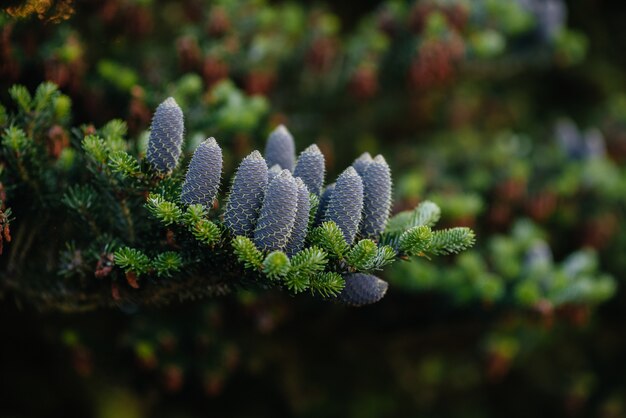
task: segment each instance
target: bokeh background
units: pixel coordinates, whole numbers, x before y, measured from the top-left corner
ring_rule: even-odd
[[[244,291],[219,298],[132,312],[124,309],[75,314],[44,312],[8,291],[0,292],[0,416],[186,417],[190,416],[405,417],[626,417],[626,293],[624,288],[626,241],[626,54],[626,3],[606,0],[443,0],[332,2],[241,0],[149,0],[41,1],[8,1],[0,15],[0,102],[7,103],[9,86],[17,82],[33,90],[43,79],[55,82],[72,100],[72,124],[101,126],[113,117],[127,121],[130,135],[145,138],[153,108],[171,94],[185,111],[188,152],[207,136],[216,136],[224,150],[226,171],[253,149],[262,147],[269,130],[284,122],[294,135],[299,151],[313,141],[326,153],[330,177],[362,152],[383,153],[393,169],[397,212],[428,198],[442,206],[445,225],[474,227],[479,240],[473,250],[459,256],[405,264],[383,272],[391,288],[380,303],[358,310],[306,297]],[[61,156],[66,136],[59,130],[50,132],[50,148]]]

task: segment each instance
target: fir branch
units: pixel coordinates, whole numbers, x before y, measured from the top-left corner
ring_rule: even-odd
[[[316,294],[322,297],[327,298],[335,297],[341,293],[345,286],[345,280],[339,273],[333,272],[325,272],[323,273],[319,273],[315,275],[310,279],[309,286],[312,294]]]
[[[240,262],[242,262],[247,269],[260,269],[262,266],[263,254],[248,237],[242,236],[236,236],[232,242],[234,253]]]
[[[346,255],[346,260],[350,266],[351,266],[356,270],[369,270],[374,266],[378,253],[378,248],[375,242],[370,239],[365,239],[358,241]]]
[[[296,294],[304,291],[309,288],[311,279],[317,274],[323,272],[328,261],[326,253],[322,250],[314,246],[302,250],[291,259],[291,269],[288,274],[284,279],[285,284],[289,290]]]
[[[435,255],[443,255],[456,254],[473,246],[475,242],[475,233],[470,228],[464,227],[459,227],[437,231],[432,234],[432,238],[426,252]]]
[[[389,220],[382,240],[391,245],[397,244],[397,240],[404,231],[417,226],[423,226],[434,227],[439,220],[441,215],[441,211],[438,205],[430,201],[424,201],[417,206],[413,211],[404,211],[397,214]]]
[[[220,240],[222,232],[219,226],[207,219],[208,211],[203,205],[199,204],[188,205],[182,217],[182,222],[198,241],[210,246],[214,245]]]
[[[281,251],[274,251],[268,254],[263,262],[263,271],[270,280],[276,280],[284,277],[288,274],[291,267],[291,264],[289,259],[285,253]]]
[[[430,201],[423,201],[414,209],[413,214],[407,227],[423,226],[434,227],[440,219],[441,215],[441,211],[438,205]]]
[[[179,222],[183,219],[183,212],[177,204],[166,200],[162,196],[155,194],[150,194],[145,205],[148,210],[154,218],[158,219],[165,227]]]
[[[112,172],[120,175],[123,179],[132,178],[136,178],[140,176],[141,172],[140,166],[137,160],[132,156],[126,152],[121,150],[113,153],[109,156],[108,165]]]
[[[135,276],[148,273],[157,277],[182,277],[184,282],[192,272],[185,270],[185,260],[206,261],[218,276],[242,273],[230,264],[231,256],[219,251],[207,251],[201,246],[231,245],[236,259],[245,267],[295,293],[306,291],[324,297],[339,296],[340,301],[355,305],[375,302],[385,295],[387,283],[363,272],[380,269],[396,260],[399,255],[432,255],[456,253],[472,245],[475,237],[470,229],[462,228],[434,232],[430,229],[440,218],[440,209],[431,202],[424,202],[413,211],[402,213],[388,221],[391,192],[391,173],[384,159],[364,154],[321,194],[324,174],[324,157],[316,146],[309,147],[300,156],[296,165],[293,138],[283,126],[273,133],[267,148],[268,162],[256,150],[242,161],[233,180],[223,218],[209,215],[221,184],[222,150],[213,138],[203,142],[195,151],[183,182],[181,170],[176,168],[182,151],[183,115],[173,99],[168,99],[158,107],[153,120],[146,162],[139,163],[136,156],[127,152],[126,124],[116,119],[103,126],[97,135],[87,135],[82,140],[82,158],[91,174],[86,186],[72,186],[57,161],[53,162],[54,175],[46,177],[46,158],[36,159],[34,149],[44,151],[46,123],[56,123],[56,100],[62,97],[53,85],[42,85],[32,99],[24,88],[16,87],[12,92],[21,110],[15,115],[0,118],[20,123],[3,130],[2,141],[7,162],[19,168],[34,168],[37,179],[58,178],[66,192],[61,201],[87,221],[96,237],[101,236],[97,223],[110,219],[110,227],[119,233],[108,241],[132,243],[136,239],[146,243],[146,252],[157,255],[152,259],[139,249],[124,246],[111,254],[111,249],[94,257],[111,261],[126,272],[130,286],[138,287]],[[152,225],[145,213],[165,226],[177,225],[176,232],[186,231],[179,252],[168,251],[172,246],[157,240],[149,230]],[[158,285],[166,292],[178,288],[165,281],[152,281],[141,292]],[[75,247],[69,246],[64,257],[66,264],[71,265]],[[66,274],[83,275],[78,269],[65,269]],[[267,169],[271,163],[281,164],[283,170]],[[142,195],[150,192],[142,210]],[[356,236],[364,238],[352,245]],[[277,174],[270,181],[268,172]],[[79,170],[76,178],[85,178]],[[130,184],[125,180],[142,180]],[[22,180],[29,179],[25,170]],[[36,109],[32,115],[25,109]],[[297,178],[288,171],[295,170]]]
[[[323,271],[328,261],[327,254],[321,249],[315,246],[312,246],[301,251],[291,258],[291,263],[292,267],[290,273],[304,274],[308,276]]]
[[[104,165],[108,158],[108,150],[103,139],[97,135],[88,135],[82,140],[82,145],[83,149],[93,162],[100,166]]]
[[[114,263],[126,272],[132,272],[138,275],[146,273],[150,267],[150,261],[147,255],[141,251],[130,247],[123,247],[114,252]]]
[[[189,229],[190,231],[197,240],[207,245],[212,246],[218,243],[221,237],[222,232],[218,226],[211,221],[206,219],[202,219],[192,225]]]
[[[27,167],[27,162],[33,155],[32,149],[34,144],[32,138],[21,128],[12,125],[3,132],[2,139],[2,145],[9,150],[8,160],[13,163],[22,182],[30,186],[34,193],[36,198],[41,199],[42,197],[40,185],[35,179]]]
[[[130,242],[134,242],[136,237],[135,234],[135,229],[133,217],[127,202],[126,198],[122,197],[118,202],[121,212],[127,227],[126,231],[128,235],[127,237]]]
[[[17,154],[19,159],[19,155],[27,150],[31,143],[31,141],[24,131],[24,130],[19,127],[13,125],[3,131],[2,140],[2,145]]]
[[[433,238],[433,233],[430,227],[425,225],[415,226],[405,232],[400,236],[399,243],[399,249],[405,253],[412,256],[417,255],[424,255],[425,252],[431,248],[431,241]]]
[[[100,130],[101,135],[103,136],[106,142],[111,143],[117,143],[124,138],[127,133],[128,129],[125,121],[118,119],[113,119],[105,124]],[[121,142],[124,143],[124,141]]]
[[[172,251],[167,251],[169,252],[164,252],[158,255],[152,260],[151,265],[158,277],[172,277],[174,273],[178,272],[182,269],[183,261],[181,256],[177,253]]]
[[[207,209],[203,205],[199,204],[194,204],[187,206],[182,220],[185,225],[189,227],[193,226],[197,223],[205,219],[208,214]]]
[[[397,257],[397,253],[392,247],[387,245],[382,245],[384,246],[379,247],[374,261],[371,267],[371,270],[379,270],[388,265],[393,263]]]
[[[16,84],[9,89],[9,93],[12,98],[18,105],[21,110],[26,113],[30,112],[32,108],[32,98],[30,93],[25,86]]]
[[[63,196],[61,200],[67,207],[77,212],[89,226],[95,237],[100,236],[100,228],[98,227],[93,215],[98,197],[94,189],[88,185],[77,185],[69,188]]]
[[[407,225],[409,225],[414,213],[412,210],[407,210],[398,213],[389,219],[386,227],[385,234],[394,233],[405,230]]]
[[[317,245],[332,255],[339,259],[343,258],[344,254],[349,250],[349,246],[345,240],[342,232],[336,224],[332,221],[328,221],[316,228],[310,233],[309,240],[312,244]]]
[[[39,85],[36,90],[33,98],[31,104],[35,113],[40,113],[45,111],[52,101],[54,97],[59,95],[58,88],[54,83],[50,82],[44,82]]]
[[[283,280],[284,283],[288,290],[295,294],[301,293],[309,288],[310,285],[311,275],[309,275],[297,272],[290,272]]]

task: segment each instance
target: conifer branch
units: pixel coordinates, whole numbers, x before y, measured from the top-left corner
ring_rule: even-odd
[[[458,228],[447,229],[433,232],[427,251],[434,255],[443,255],[456,254],[465,250],[473,246],[475,242],[475,235],[473,231],[466,227],[456,227]]]
[[[50,181],[45,178],[60,180],[50,188],[62,196],[60,202],[74,211],[89,225],[89,229],[69,229],[76,237],[65,244],[65,255],[59,257],[59,264],[72,264],[68,251],[87,253],[85,264],[79,267],[59,265],[58,270],[74,288],[74,297],[84,297],[94,284],[85,285],[90,267],[97,265],[94,277],[115,287],[114,298],[144,298],[145,304],[220,293],[237,286],[279,287],[296,294],[304,292],[358,306],[380,300],[387,290],[387,282],[367,272],[379,270],[408,255],[440,255],[457,253],[471,246],[476,238],[467,227],[436,231],[432,229],[440,216],[439,206],[425,200],[415,210],[401,213],[390,219],[392,173],[383,157],[364,154],[338,176],[335,182],[324,187],[324,157],[316,145],[306,148],[296,161],[293,137],[282,125],[270,135],[266,149],[266,159],[256,150],[242,160],[227,191],[223,213],[217,213],[215,203],[221,201],[222,151],[215,138],[209,138],[197,147],[186,170],[181,167],[184,115],[174,99],[167,99],[157,109],[153,118],[146,158],[141,161],[126,141],[127,127],[122,121],[112,120],[97,131],[74,130],[79,137],[73,145],[77,157],[72,168],[81,180],[80,186],[50,159],[39,155],[39,135],[56,116],[51,111],[62,95],[51,85],[44,85],[32,96],[22,87],[15,87],[10,95],[18,102],[18,114],[0,115],[13,123],[2,134],[2,152],[10,163],[7,167],[21,183]],[[100,294],[103,306],[111,304],[109,289]],[[11,266],[24,264],[12,253]]]
[[[339,228],[333,221],[327,221],[312,231],[309,237],[310,242],[314,245],[317,245],[335,257],[341,259],[348,250],[349,246],[345,240],[341,230]]]
[[[263,255],[249,238],[242,236],[236,236],[233,240],[232,244],[234,252],[240,262],[244,264],[246,268],[255,269],[259,269],[262,267]]]

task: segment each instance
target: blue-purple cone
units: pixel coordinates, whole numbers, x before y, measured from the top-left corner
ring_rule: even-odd
[[[332,183],[327,186],[321,196],[316,214],[314,225],[317,226],[321,224],[324,218],[327,207],[331,197],[337,183]]]
[[[304,150],[300,155],[297,161],[294,171],[294,177],[300,177],[310,192],[318,196],[319,196],[324,182],[325,168],[325,159],[317,145],[313,144]]]
[[[385,230],[391,207],[392,182],[390,169],[387,163],[383,157],[379,155],[370,163],[362,176],[364,195],[362,218],[360,228],[360,233],[363,237],[370,238],[376,238]]]
[[[156,170],[162,173],[170,173],[176,168],[181,153],[181,149],[183,141],[184,125],[184,120],[182,111],[174,99],[170,97],[160,104],[157,108],[153,117],[152,121],[147,149],[147,159],[152,167]]]
[[[274,164],[268,171],[268,184],[279,174],[282,172],[282,169],[278,164]]]
[[[234,177],[224,215],[224,224],[230,230],[233,235],[241,235],[251,237],[255,228],[264,197],[268,182],[268,169],[265,161],[258,151],[254,151],[241,162]]]
[[[294,255],[303,248],[306,238],[309,219],[310,205],[309,191],[307,187],[300,178],[294,178],[298,189],[297,202],[297,209],[294,224],[289,239],[285,248],[285,253],[290,257]]]
[[[348,167],[338,178],[323,219],[325,221],[334,221],[341,230],[346,241],[350,245],[352,245],[360,223],[363,206],[363,184],[361,178],[357,173],[353,167]]]
[[[295,180],[288,170],[283,170],[280,174],[276,176],[268,186],[256,227],[253,240],[258,249],[265,251],[270,251],[283,250],[288,241],[295,222],[298,198],[298,188]]]
[[[268,167],[278,164],[282,169],[286,169],[293,173],[295,162],[295,145],[293,137],[284,125],[280,125],[270,134],[266,144],[265,153],[265,157]]]
[[[352,166],[357,172],[360,176],[363,176],[367,167],[371,164],[373,160],[371,156],[368,152],[365,152],[360,156],[353,162]]]
[[[181,201],[186,204],[200,204],[207,208],[211,208],[219,189],[222,170],[222,151],[214,138],[209,138],[198,145],[194,153],[190,163],[182,189],[181,197]]]
[[[345,282],[345,287],[337,298],[342,302],[351,306],[361,306],[375,303],[383,298],[388,288],[388,283],[372,275],[361,273],[352,273],[344,276]]]

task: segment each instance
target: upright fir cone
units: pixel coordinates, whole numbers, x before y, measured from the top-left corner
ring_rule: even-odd
[[[267,141],[265,151],[265,158],[269,167],[278,164],[282,169],[286,169],[293,173],[295,162],[295,143],[291,134],[284,125],[280,125],[271,133]]]
[[[304,150],[300,155],[297,161],[294,171],[294,177],[300,177],[310,192],[318,196],[319,196],[324,182],[325,168],[325,160],[323,155],[317,145],[313,144]]]
[[[294,179],[288,170],[285,169],[271,181],[267,189],[255,231],[253,240],[258,249],[265,251],[283,250],[288,241],[295,222],[297,209],[298,195],[298,188]]]
[[[297,209],[294,224],[289,239],[285,248],[286,254],[290,257],[294,255],[301,250],[304,244],[307,233],[309,219],[310,207],[309,191],[305,183],[300,178],[296,177],[295,180],[298,190],[297,201]]]
[[[364,193],[364,199],[362,217],[360,228],[360,233],[363,237],[370,238],[377,238],[384,230],[390,213],[391,205],[392,182],[390,169],[384,158],[379,154],[367,167],[362,177]]]
[[[363,184],[361,178],[357,173],[353,167],[348,167],[338,178],[323,219],[325,221],[334,221],[341,230],[347,243],[352,245],[360,223],[363,206]]]
[[[388,283],[372,275],[361,273],[352,273],[344,276],[345,282],[345,287],[339,295],[339,300],[348,305],[355,306],[361,306],[378,302],[383,298],[388,288]]]
[[[282,168],[278,164],[274,164],[268,171],[268,184],[279,174],[282,172]]]
[[[201,143],[196,149],[190,163],[182,189],[181,198],[182,202],[188,204],[200,204],[207,208],[211,208],[219,189],[222,169],[222,151],[215,139],[211,137]]]
[[[331,197],[337,183],[332,183],[326,187],[321,195],[314,223],[315,227],[321,224],[323,220]]]
[[[245,157],[239,166],[234,177],[224,215],[224,224],[230,230],[233,235],[241,235],[251,237],[257,222],[260,209],[262,205],[268,183],[268,171],[266,162],[258,151],[254,151],[249,156]]]
[[[150,135],[147,150],[147,158],[151,166],[156,170],[162,173],[168,174],[172,172],[176,166],[180,157],[183,140],[184,126],[183,112],[174,99],[170,97],[160,104],[157,108],[153,117],[150,131]]]
[[[372,157],[371,156],[368,152],[365,152],[360,156],[353,162],[352,166],[357,172],[360,176],[363,176],[367,168],[373,161]]]

